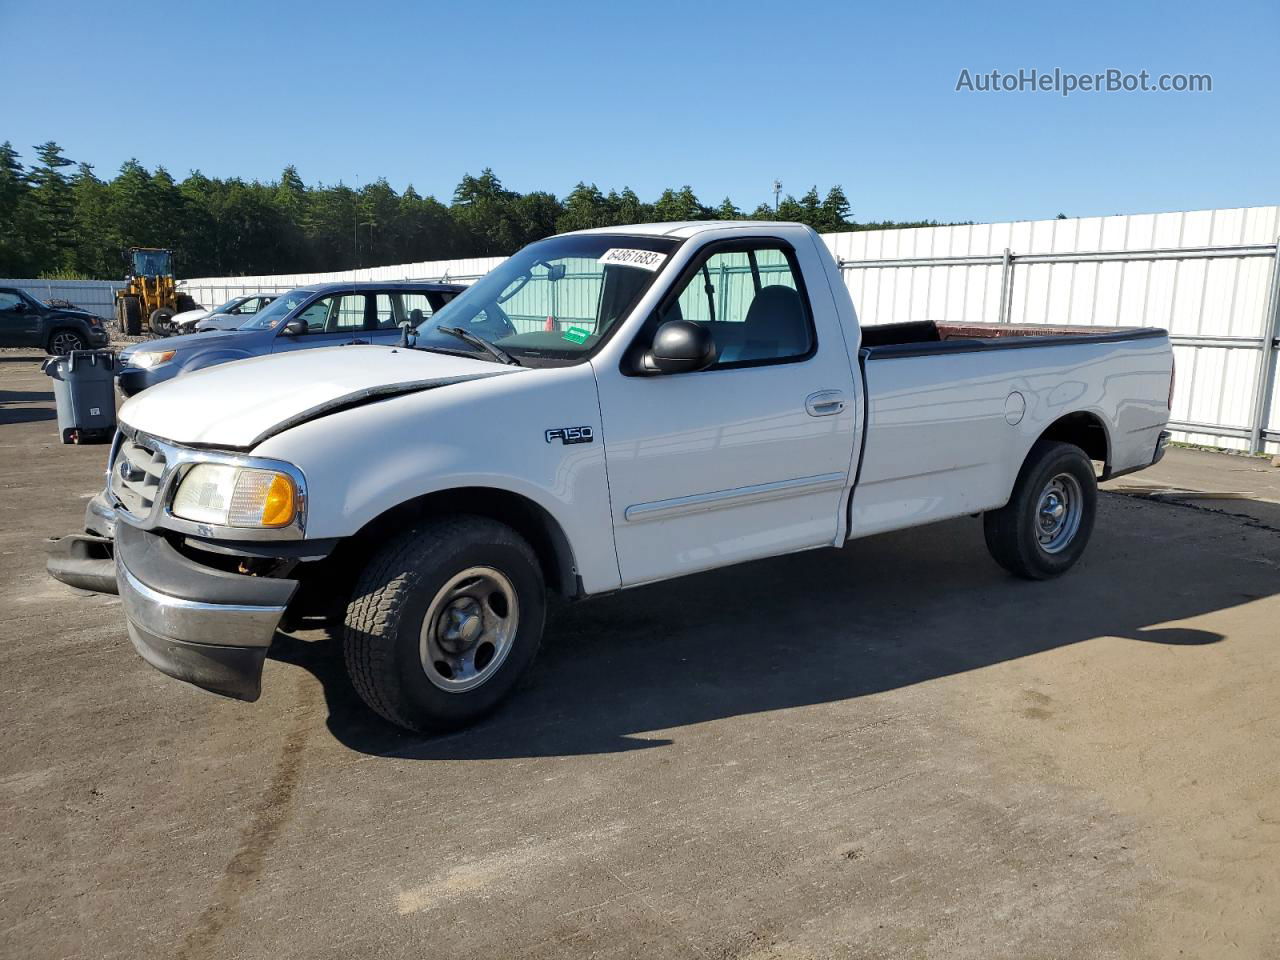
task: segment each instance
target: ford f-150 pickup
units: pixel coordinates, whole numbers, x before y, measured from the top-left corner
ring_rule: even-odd
[[[918,322],[860,327],[837,263],[813,231],[795,224],[708,222],[609,228],[551,237],[516,253],[394,344],[350,346],[244,360],[197,372],[144,392],[123,405],[104,492],[89,508],[90,527],[109,518],[114,526],[114,570],[130,637],[141,656],[163,672],[225,695],[254,701],[272,637],[320,615],[340,623],[347,670],[362,699],[390,722],[421,732],[466,724],[498,705],[531,663],[543,633],[547,591],[573,600],[771,555],[841,545],[852,538],[980,513],[993,559],[1016,576],[1043,580],[1067,572],[1085,550],[1095,518],[1096,479],[1142,469],[1162,457],[1174,370],[1170,343],[1162,329]]]

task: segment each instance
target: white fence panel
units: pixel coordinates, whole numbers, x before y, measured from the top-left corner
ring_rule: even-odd
[[[67,300],[79,307],[106,319],[114,316],[114,292],[125,284],[121,281],[19,279],[0,279],[0,286],[14,286],[22,289],[39,299],[57,298]]]
[[[915,320],[1158,326],[1168,329],[1174,340],[1178,371],[1173,413],[1177,439],[1228,447],[1280,450],[1280,372],[1276,371],[1280,297],[1276,292],[1280,206],[835,234],[822,237],[844,267],[845,280],[864,324]]]

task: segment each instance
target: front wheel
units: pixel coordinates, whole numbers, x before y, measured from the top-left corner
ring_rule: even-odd
[[[1077,562],[1087,546],[1095,520],[1097,492],[1096,479],[1092,463],[1082,449],[1070,443],[1040,441],[1033,447],[1020,471],[1009,502],[1004,508],[984,514],[984,530],[987,546],[994,559],[1009,572],[1026,579],[1043,580],[1063,574]]]
[[[61,356],[69,355],[72,351],[86,349],[86,344],[83,337],[75,331],[66,329],[58,329],[51,336],[47,348],[47,352],[52,355]]]
[[[545,619],[545,586],[539,562],[527,542],[509,527],[483,517],[461,516],[428,521],[396,537],[372,557],[356,585],[345,616],[344,657],[353,686],[369,707],[395,725],[419,732],[446,730],[471,723],[495,708],[512,689],[538,652]]]

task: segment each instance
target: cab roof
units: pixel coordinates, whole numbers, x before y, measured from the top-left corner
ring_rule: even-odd
[[[804,225],[796,222],[745,220],[706,220],[651,223],[593,228],[574,232],[578,234],[623,234],[649,236],[661,236],[686,239],[700,233],[715,230],[740,230],[744,232],[811,230]]]

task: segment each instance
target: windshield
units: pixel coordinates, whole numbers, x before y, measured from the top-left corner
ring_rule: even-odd
[[[234,308],[248,298],[239,296],[231,299],[210,311],[212,313],[224,313]]]
[[[314,291],[306,289],[295,289],[281,295],[270,304],[251,316],[249,320],[239,325],[238,329],[247,330],[274,328],[291,312],[314,295]]]
[[[627,316],[678,243],[665,237],[592,234],[554,237],[526,247],[494,269],[417,327],[420,346],[470,350],[458,338],[438,332],[438,327],[458,327],[483,337],[517,358],[537,358],[568,363],[583,358],[604,341],[616,323]]]
[[[166,250],[135,250],[132,255],[133,275],[138,276],[160,276],[173,274],[171,253]]]

